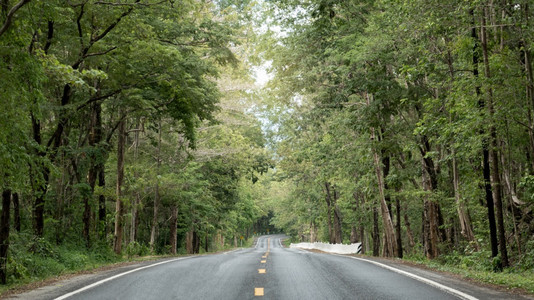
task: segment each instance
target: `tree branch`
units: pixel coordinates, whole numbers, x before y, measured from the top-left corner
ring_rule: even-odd
[[[138,1],[134,3],[118,3],[102,1],[97,1],[93,3],[99,5],[119,6],[142,6],[149,7],[147,6],[158,5],[167,2],[167,0],[162,0],[164,1],[161,1],[153,3],[141,3]]]
[[[91,57],[94,56],[98,56],[107,54],[112,51],[118,48],[119,47],[115,46],[107,50],[106,51],[93,53],[85,54],[83,58]]]
[[[100,96],[91,98],[89,100],[82,104],[78,106],[76,110],[78,111],[82,109],[92,103],[103,100],[118,94],[123,90],[121,89],[119,89],[111,92],[105,95]]]
[[[84,14],[85,3],[81,3],[80,7],[80,12],[78,16],[76,21],[77,25],[78,34],[82,48],[84,47],[83,36],[83,32],[81,22],[81,20]]]
[[[102,39],[119,24],[122,19],[127,16],[133,11],[133,7],[130,7],[129,9],[124,12],[112,23],[100,34],[96,36],[92,36],[88,46],[82,49],[81,53],[81,57],[71,66],[74,69],[78,69],[81,64],[87,56],[87,54],[91,47],[96,43]],[[136,3],[140,2],[140,0],[136,0]],[[83,11],[83,7],[82,5],[82,9]]]
[[[48,26],[47,41],[43,50],[44,50],[45,54],[48,54],[49,50],[49,49],[51,46],[54,30],[54,21],[50,20],[48,22]]]
[[[32,0],[22,0],[15,5],[14,5],[8,13],[6,17],[6,19],[3,25],[0,29],[0,36],[2,36],[7,30],[10,26],[11,25],[14,14],[23,6],[31,1]]]

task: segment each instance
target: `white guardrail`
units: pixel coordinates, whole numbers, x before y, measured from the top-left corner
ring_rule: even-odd
[[[361,243],[355,243],[347,245],[343,244],[331,244],[319,242],[313,243],[299,243],[295,244],[291,243],[289,248],[296,248],[312,250],[319,250],[324,252],[342,254],[355,254],[360,253],[361,249]]]

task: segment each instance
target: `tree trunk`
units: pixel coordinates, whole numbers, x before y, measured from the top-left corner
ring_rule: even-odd
[[[98,153],[97,149],[100,148],[99,144],[103,140],[101,113],[101,105],[98,101],[91,105],[91,118],[89,130],[89,146],[93,148],[93,152]],[[102,154],[97,156],[93,155],[91,157],[91,165],[88,176],[88,181],[91,188],[91,195],[94,195],[97,178],[100,176],[100,168],[104,169]],[[89,248],[90,245],[90,237],[89,232],[91,217],[91,211],[89,203],[90,199],[91,198],[87,197],[84,200],[84,213],[83,217],[84,223],[84,228],[83,235]],[[105,211],[103,218],[101,218],[100,211],[100,198],[99,201],[99,223],[105,220]],[[101,179],[99,179],[99,186],[103,188],[103,183],[101,186]],[[99,225],[99,230],[105,230]],[[100,236],[104,238],[105,234]]]
[[[38,180],[39,184],[35,191],[35,199],[33,207],[33,230],[35,235],[42,238],[44,231],[44,212],[45,196],[47,192],[50,171],[48,167],[40,162],[39,166],[42,170],[38,170],[41,172],[43,183]],[[35,142],[40,146],[42,142],[41,131],[41,125],[39,120],[31,112],[32,129],[33,137]],[[41,159],[46,156],[46,151],[39,151],[35,154]]]
[[[90,223],[91,211],[90,207],[89,198],[90,197],[86,196],[84,198],[84,204],[83,221],[84,225],[83,229],[82,234],[86,243],[86,247],[88,248],[91,246],[90,233]]]
[[[19,195],[18,193],[14,193],[12,196],[13,205],[14,209],[14,227],[17,232],[20,232],[21,230],[21,221],[20,206]]]
[[[499,243],[499,249],[501,253],[501,260],[502,266],[497,266],[500,268],[509,266],[507,250],[507,244],[505,234],[504,220],[502,203],[501,190],[502,185],[500,180],[499,161],[498,146],[496,129],[492,118],[494,117],[493,91],[491,87],[488,87],[487,107],[489,112],[490,120],[490,127],[491,151],[489,152],[491,161],[491,178],[493,197],[495,205],[497,220],[497,224]],[[485,75],[487,78],[491,78],[488,50],[486,26],[487,9],[485,7],[482,19],[481,34],[481,41],[483,53],[485,70]]]
[[[367,247],[367,243],[368,241],[363,237],[365,237],[365,233],[363,225],[359,228],[361,240],[361,253],[359,254],[365,254],[365,248]]]
[[[209,235],[206,231],[205,238],[205,242],[204,249],[206,253],[209,251]],[[247,237],[248,239],[248,234]]]
[[[194,230],[193,233],[193,250],[195,254],[198,254],[200,249],[200,239],[196,230]]]
[[[413,232],[411,229],[411,224],[409,220],[408,212],[407,208],[407,204],[405,204],[404,213],[404,222],[406,229],[406,233],[408,237],[408,239],[409,245],[412,250],[415,245],[415,242]]]
[[[467,207],[466,207],[465,203],[461,198],[459,188],[459,177],[457,163],[454,148],[451,153],[452,155],[452,166],[454,193],[456,204],[457,211],[460,223],[461,233],[470,243],[475,249],[477,251],[479,250],[479,246],[475,238]]]
[[[424,217],[423,221],[424,225],[424,241],[425,255],[430,259],[436,258],[439,254],[439,250],[438,246],[439,242],[439,233],[438,212],[436,203],[430,199],[429,194],[432,193],[433,189],[430,178],[430,176],[427,172],[427,165],[422,158],[423,190],[427,193],[424,197],[424,208],[423,213]]]
[[[313,243],[317,241],[317,228],[315,222],[312,221],[310,224],[310,242]]]
[[[334,241],[337,245],[342,243],[342,218],[340,210],[338,204],[337,206],[337,201],[339,197],[339,195],[334,186],[333,188],[332,186],[333,196],[334,220]]]
[[[354,225],[351,226],[351,232],[350,237],[349,239],[350,243],[357,243],[359,239],[359,232],[356,226]]]
[[[177,251],[177,226],[178,208],[177,204],[174,204],[171,209],[170,228],[170,239],[171,253],[172,255],[176,255]]]
[[[532,67],[532,55],[530,50],[526,49],[526,41],[522,41],[521,49],[525,49],[522,54],[522,61],[525,66],[525,71],[527,79],[526,92],[528,118],[528,122],[529,128],[528,127],[529,141],[529,151],[527,151],[527,155],[529,152],[534,153],[534,117],[533,113],[534,105],[534,81]],[[534,173],[534,155],[528,155],[529,159],[528,160],[530,164],[531,173]]]
[[[403,258],[402,234],[401,229],[401,208],[399,196],[397,196],[395,200],[396,200],[396,234],[397,238],[396,243],[397,241],[398,256],[399,258]]]
[[[0,282],[5,285],[7,281],[7,259],[9,244],[10,220],[11,190],[5,189],[2,193],[2,210],[0,222]]]
[[[379,256],[380,246],[380,237],[378,220],[379,216],[377,207],[373,207],[373,231],[372,235],[373,243],[373,256]]]
[[[386,201],[384,187],[384,182],[382,177],[381,164],[378,154],[374,149],[373,154],[374,160],[378,186],[381,211],[385,238],[386,244],[385,242],[387,256],[397,256],[398,252],[395,235],[394,228],[389,210]],[[374,129],[372,129],[372,137],[374,140]]]
[[[134,202],[132,206],[131,218],[130,237],[130,242],[135,242],[137,234],[138,216],[138,208],[140,204],[140,195],[139,191],[136,191],[135,194]],[[134,162],[137,163],[139,148],[139,137],[141,129],[141,122],[142,121],[138,120],[137,129],[134,135]],[[139,175],[136,167],[134,173],[134,178],[138,181]]]
[[[123,223],[124,208],[124,204],[122,200],[122,188],[124,177],[124,161],[126,138],[126,120],[124,115],[125,113],[122,107],[120,116],[122,119],[119,124],[117,155],[117,174],[116,197],[115,221],[114,240],[114,250],[116,254],[120,254],[122,249]]]
[[[389,174],[390,170],[390,158],[386,151],[382,149],[381,153],[382,169],[383,174],[382,179],[383,177],[384,186],[385,200],[390,214],[390,218],[393,219],[392,210],[392,203],[390,194],[388,192],[389,188],[386,180]],[[378,142],[382,141],[381,135],[378,135]],[[381,131],[382,136],[384,134],[384,130],[382,127],[380,131]]]
[[[328,182],[325,182],[325,199],[327,206],[327,220],[329,236],[329,243],[334,245],[335,241],[334,230],[332,222],[332,198],[330,193],[329,184]]]
[[[193,231],[192,229],[186,233],[186,250],[188,254],[192,254],[194,253],[193,244]],[[236,248],[237,246],[237,244],[235,236],[234,237],[234,242]]]
[[[98,203],[98,211],[99,229],[102,240],[105,240],[108,230],[107,226],[106,213],[106,199],[104,195],[100,193]],[[105,187],[105,169],[104,164],[101,164],[98,169],[98,186],[103,190]]]
[[[469,217],[469,213],[464,201],[461,199],[460,190],[460,185],[457,161],[456,160],[456,152],[454,146],[451,146],[452,166],[452,176],[454,192],[455,201],[461,229],[461,234],[472,244],[476,251],[479,251],[479,246],[475,238],[471,222]],[[451,82],[455,82],[454,68],[453,63],[452,56],[450,51],[448,51],[448,63]],[[454,113],[450,113],[450,118],[449,122],[452,123],[456,118]]]
[[[495,219],[494,204],[491,185],[488,143],[484,129],[480,129],[480,135],[482,138],[482,149],[483,159],[482,163],[485,195],[487,210],[488,208],[488,218],[490,233],[490,238],[492,257],[496,257],[498,254],[498,247],[496,223]],[[479,64],[479,41],[475,24],[475,16],[473,8],[470,12],[473,21],[472,24],[471,36],[475,43],[473,50],[473,75],[476,81],[479,76],[478,66]],[[475,90],[478,100],[478,105],[481,113],[484,113],[485,107],[485,103],[481,95],[481,90],[479,85],[476,85]]]
[[[154,245],[156,237],[157,231],[157,224],[160,195],[159,194],[159,182],[157,178],[156,179],[155,192],[154,199],[153,216],[151,229],[150,242],[150,246],[151,252],[154,252]],[[156,156],[157,161],[156,168],[156,173],[158,177],[160,175],[161,159],[160,155],[161,153],[161,146],[162,136],[161,138],[162,131],[161,120],[159,120],[158,144]],[[188,248],[188,253],[191,254],[189,250]]]
[[[139,192],[135,192],[135,194],[134,203],[132,204],[130,234],[130,242],[132,243],[136,241],[137,232],[138,218],[138,208],[140,201],[140,197]]]
[[[384,231],[385,235],[387,251],[385,251],[388,256],[398,256],[398,251],[396,241],[395,232],[391,216],[386,200],[384,188],[384,179],[382,176],[383,172],[381,166],[382,164],[377,151],[373,146],[373,154],[375,170],[378,186],[381,211],[382,218]],[[371,127],[371,140],[373,143],[376,139],[375,133],[375,129]],[[370,97],[368,93],[366,93],[366,97],[367,105],[370,105]]]
[[[200,247],[200,239],[195,229],[191,229],[186,235],[186,249],[188,254],[194,254],[199,253]],[[238,235],[234,236],[234,244],[236,248],[237,246],[237,236]]]

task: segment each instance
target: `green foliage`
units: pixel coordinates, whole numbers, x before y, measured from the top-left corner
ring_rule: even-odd
[[[149,254],[150,253],[150,249],[147,245],[141,244],[137,241],[133,241],[128,244],[125,251],[127,255],[128,259],[130,259],[135,256],[145,256]]]
[[[20,233],[13,232],[10,237],[10,245],[8,257],[8,286],[26,283],[72,272],[90,269],[102,265],[118,261],[121,259],[116,256],[108,245],[96,245],[91,249],[84,249],[75,244],[54,245],[43,238],[35,238],[30,234],[22,232]]]
[[[523,191],[524,193],[525,199],[530,201],[534,201],[534,176],[532,175],[527,175],[523,177],[522,176],[519,186]]]
[[[530,293],[534,292],[534,274],[530,267],[509,268],[501,272],[495,272],[490,251],[483,251],[479,252],[475,252],[469,255],[458,253],[451,253],[436,260],[428,260],[420,256],[411,256],[406,259],[439,270],[452,273],[481,282],[497,285],[507,289],[519,289]]]

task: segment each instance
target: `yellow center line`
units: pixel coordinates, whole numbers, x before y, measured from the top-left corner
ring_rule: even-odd
[[[261,260],[260,264],[261,263],[266,263],[266,260]]]
[[[267,258],[267,255],[263,255],[265,256],[262,256],[262,258]]]
[[[255,288],[254,291],[254,296],[264,296],[264,288]]]
[[[258,269],[258,273],[261,274],[265,274],[266,273],[266,269]]]

